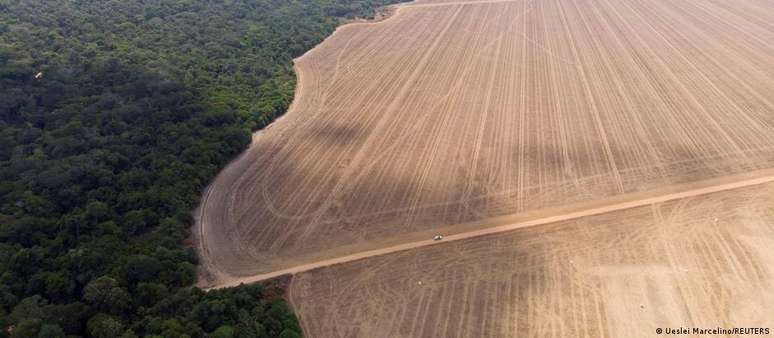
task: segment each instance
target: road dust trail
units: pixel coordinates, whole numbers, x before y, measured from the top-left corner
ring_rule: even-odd
[[[288,274],[295,274],[320,268],[388,254],[413,249],[510,231],[522,228],[547,224],[634,208],[675,200],[693,197],[772,182],[774,182],[774,170],[766,170],[688,184],[683,186],[670,188],[669,190],[679,190],[656,196],[647,196],[653,193],[645,193],[615,198],[616,202],[590,208],[523,221],[487,227],[472,231],[445,235],[441,242],[431,239],[410,242],[393,246],[305,264],[286,269],[253,276],[234,278],[225,283],[211,286],[207,289],[215,289],[259,282]],[[507,220],[510,216],[498,217],[495,221]]]

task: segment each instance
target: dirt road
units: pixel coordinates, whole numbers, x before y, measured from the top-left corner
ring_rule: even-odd
[[[774,182],[774,170],[763,170],[754,172],[676,186],[660,191],[647,192],[614,198],[609,201],[598,201],[593,204],[606,204],[590,207],[587,203],[568,208],[577,210],[508,224],[508,220],[524,218],[524,215],[518,215],[502,217],[475,223],[481,225],[481,229],[459,233],[445,234],[441,242],[431,239],[408,242],[398,245],[307,263],[289,268],[253,276],[239,277],[226,277],[221,284],[211,285],[207,289],[214,289],[252,283],[274,278],[282,275],[299,273],[325,267],[417,248],[500,233],[522,228],[559,222],[583,217],[596,215],[645,206],[659,203],[767,183]],[[502,222],[501,225],[491,226],[492,223]]]

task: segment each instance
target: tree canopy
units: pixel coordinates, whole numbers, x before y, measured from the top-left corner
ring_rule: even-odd
[[[99,337],[161,336],[166,337],[233,337],[300,336],[300,328],[284,301],[266,296],[261,284],[206,293],[191,286],[195,278],[196,252],[182,244],[192,223],[191,211],[199,201],[201,190],[225,163],[249,145],[251,131],[262,127],[284,112],[292,99],[295,82],[291,61],[330,34],[342,18],[367,17],[378,7],[395,0],[0,0],[0,329],[0,336],[61,337],[68,335]]]

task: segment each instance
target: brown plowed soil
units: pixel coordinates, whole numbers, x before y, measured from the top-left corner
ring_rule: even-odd
[[[252,147],[220,174],[205,194],[196,229],[202,260],[201,286],[219,287],[295,272],[289,295],[306,335],[314,337],[374,337],[651,336],[661,327],[773,327],[774,277],[774,109],[774,2],[762,0],[594,0],[422,0],[397,6],[391,18],[375,23],[354,23],[340,27],[331,37],[296,61],[299,82],[295,100],[287,115],[254,136]],[[433,234],[448,235],[443,242],[432,242]]]
[[[645,206],[680,199],[691,198],[703,195],[774,182],[774,170],[770,169],[671,186],[639,193],[626,194],[599,200],[592,200],[585,203],[578,203],[565,206],[484,219],[477,221],[449,226],[444,229],[445,235],[441,241],[435,240],[432,232],[406,234],[400,237],[400,241],[391,241],[385,242],[371,241],[373,249],[346,246],[341,248],[338,256],[309,262],[283,269],[249,276],[233,276],[221,279],[216,285],[210,285],[209,288],[233,287],[238,285],[273,280],[277,278],[330,266],[383,255],[449,242],[512,231],[517,229],[542,225]]]
[[[772,312],[774,301],[774,183],[755,186],[676,200],[620,211],[411,250],[296,274],[289,294],[308,337],[657,337],[656,328],[774,327]]]
[[[399,242],[407,233],[442,232],[451,225],[617,196],[774,166],[774,4],[765,1],[668,1],[601,0],[485,1],[414,3],[401,6],[391,18],[380,22],[348,24],[296,62],[300,79],[296,99],[286,116],[256,135],[250,149],[224,171],[209,188],[200,215],[199,237],[206,274],[201,283],[215,285],[226,279],[274,271],[341,255],[341,247],[375,248],[377,242]]]

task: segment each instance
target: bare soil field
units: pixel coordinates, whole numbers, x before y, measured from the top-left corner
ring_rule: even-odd
[[[296,61],[299,80],[295,101],[287,115],[256,135],[250,149],[223,171],[208,189],[199,216],[198,232],[205,274],[201,284],[217,285],[234,277],[259,274],[401,242],[415,234],[443,233],[457,224],[575,204],[774,167],[774,2],[757,0],[721,1],[550,0],[540,1],[483,1],[413,4],[400,6],[392,17],[378,23],[358,23],[342,26],[327,40]],[[560,226],[525,231],[481,246],[478,250],[518,250],[518,257],[536,249],[535,255],[504,267],[545,268],[564,252],[547,253],[553,242],[542,233]],[[635,255],[617,260],[613,251],[598,263],[612,266],[594,272],[611,278],[611,288],[628,289],[628,282],[661,285],[664,277],[630,277],[625,264],[662,262],[663,254],[645,246]],[[663,223],[643,220],[642,228],[607,225],[597,230],[610,233],[596,236],[593,221],[587,229],[570,221],[567,239],[587,233],[586,240],[562,245],[573,247],[613,245],[608,240],[634,238]],[[535,292],[523,320],[518,312],[518,321],[553,315],[543,308],[574,299],[568,294],[540,303],[537,293],[568,292],[558,280],[541,287],[536,278],[531,290],[515,289],[511,292]],[[603,312],[594,287],[583,285],[576,292],[589,292],[588,303],[570,305],[587,309],[578,316],[614,316]],[[427,294],[418,302],[468,296],[461,283],[453,284],[447,296]],[[473,308],[508,305],[491,303],[493,289],[486,290]],[[301,307],[302,320],[322,320],[323,315]],[[304,327],[325,336],[334,332],[307,322]],[[537,274],[560,276],[564,270],[533,270]],[[404,268],[391,263],[390,268],[399,279]],[[418,253],[404,253],[382,260],[398,260]],[[732,269],[760,269],[740,263]],[[357,269],[361,262],[340,269]],[[563,328],[580,332],[591,328]],[[612,332],[601,326],[595,332]],[[661,241],[658,248],[673,244]]]
[[[297,274],[290,288],[291,302],[299,315],[305,334],[310,337],[632,337],[655,336],[656,328],[699,327],[774,327],[774,319],[771,315],[774,302],[774,182],[749,187],[676,200],[620,211],[411,250]]]
[[[507,232],[522,228],[531,227],[630,209],[665,202],[774,182],[774,169],[768,169],[695,182],[672,185],[668,187],[637,193],[627,194],[560,207],[543,209],[448,226],[443,230],[451,234],[443,237],[441,241],[435,239],[432,232],[421,232],[402,237],[400,242],[394,243],[387,242],[375,249],[358,251],[350,254],[343,253],[336,257],[317,260],[274,271],[246,276],[231,276],[205,288],[223,288],[264,281],[270,281],[299,273],[373,257],[455,241]]]

